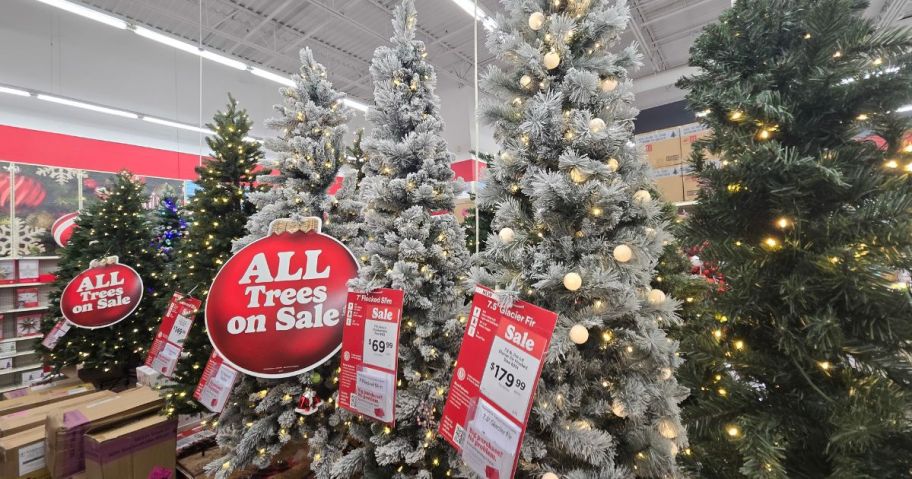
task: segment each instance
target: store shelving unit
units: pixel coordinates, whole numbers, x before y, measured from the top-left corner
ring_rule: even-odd
[[[11,367],[0,370],[0,394],[27,386],[23,381],[24,376],[42,368],[41,358],[35,350],[44,337],[40,335],[18,336],[17,319],[25,315],[42,315],[48,308],[47,298],[52,282],[24,282],[0,285],[0,345],[0,361],[12,359]],[[39,261],[39,274],[53,273],[57,267],[58,256],[20,256],[0,258],[4,260],[35,259]],[[38,287],[39,306],[22,307],[17,304],[17,293],[19,288]]]

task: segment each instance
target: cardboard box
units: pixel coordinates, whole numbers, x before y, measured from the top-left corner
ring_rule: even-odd
[[[36,427],[44,425],[48,414],[56,410],[70,408],[81,404],[98,400],[114,396],[115,394],[109,391],[98,391],[92,393],[67,399],[60,401],[39,406],[12,413],[4,416],[0,416],[0,437],[4,437]]]
[[[5,415],[27,409],[91,393],[95,390],[94,386],[88,383],[83,383],[77,380],[66,379],[54,387],[38,392],[33,392],[23,396],[0,401],[0,415]]]
[[[693,144],[699,140],[707,137],[712,134],[712,130],[699,123],[691,123],[681,127],[681,137],[682,153],[684,162],[688,163],[693,151]],[[719,156],[711,154],[708,150],[704,150],[705,157],[709,160],[718,160]]]
[[[16,261],[11,259],[2,259],[0,262],[0,284],[11,284],[16,282]]]
[[[47,446],[46,457],[48,468],[53,478],[64,478],[83,471],[85,467],[83,435],[135,418],[155,413],[162,407],[163,401],[158,392],[145,387],[128,390],[114,396],[64,410],[59,409],[48,415],[46,424],[47,438]]]
[[[91,433],[85,436],[85,470],[87,479],[146,479],[150,477],[175,477],[177,420],[161,416],[153,415],[119,426]]]
[[[680,165],[684,160],[680,137],[680,129],[676,127],[647,133],[636,136],[636,143],[644,148],[649,163],[652,167],[657,169],[670,167]]]
[[[35,259],[19,259],[17,267],[17,278],[19,282],[37,282],[39,275],[39,260]]]
[[[651,175],[654,181],[662,199],[667,202],[677,202],[684,201],[683,165],[678,165],[673,167],[653,169]]]
[[[40,426],[0,439],[0,477],[7,479],[50,479],[45,459],[45,432],[44,427]]]

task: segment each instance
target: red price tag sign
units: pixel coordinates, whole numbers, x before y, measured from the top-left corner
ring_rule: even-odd
[[[172,297],[164,315],[159,329],[147,355],[145,364],[168,378],[172,376],[184,343],[197,312],[202,304],[200,300],[176,292]]]
[[[481,477],[513,478],[523,436],[525,432],[534,394],[557,319],[557,314],[523,301],[517,301],[509,308],[504,308],[496,299],[492,290],[478,285],[475,292],[466,329],[438,432],[460,452],[465,463]]]
[[[349,292],[343,332],[342,359],[339,380],[339,406],[352,412],[370,417],[391,425],[395,422],[395,404],[399,338],[404,294],[402,290],[378,289],[368,293]]]
[[[60,305],[62,316],[75,326],[90,329],[95,329],[111,326],[128,317],[138,307],[143,295],[143,281],[137,272],[129,266],[118,263],[115,258],[114,263],[108,263],[90,268],[80,273],[69,282],[61,294]]]
[[[239,373],[233,368],[224,362],[223,358],[214,350],[205,367],[199,383],[192,396],[200,403],[212,412],[220,413],[224,407]]]

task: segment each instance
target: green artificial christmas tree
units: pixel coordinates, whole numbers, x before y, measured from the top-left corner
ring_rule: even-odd
[[[158,253],[163,263],[169,263],[175,259],[176,251],[187,228],[187,223],[184,217],[185,213],[181,205],[182,201],[176,192],[169,188],[160,200],[154,219],[155,223],[153,231],[154,235],[152,246]]]
[[[62,291],[72,278],[90,267],[90,261],[116,255],[120,262],[135,269],[144,282],[144,294],[138,307],[129,317],[109,327],[94,329],[71,328],[52,351],[39,346],[38,350],[45,355],[46,363],[55,370],[68,366],[82,364],[84,368],[115,380],[126,376],[129,369],[142,363],[161,314],[154,306],[160,294],[162,263],[153,244],[153,225],[144,206],[149,196],[144,193],[144,184],[126,171],[115,176],[107,187],[104,197],[81,212],[69,244],[63,249],[57,272],[57,278],[49,295],[49,312],[42,324],[42,333],[47,334],[62,317],[59,304]]]
[[[695,41],[690,62],[702,72],[679,81],[693,110],[705,113],[702,120],[715,134],[696,145],[695,165],[705,186],[691,218],[690,233],[694,241],[709,241],[700,258],[718,263],[726,277],[727,290],[716,297],[714,314],[692,328],[687,359],[705,372],[691,385],[694,396],[686,412],[698,475],[709,478],[908,478],[912,464],[912,303],[906,284],[894,284],[893,275],[912,266],[912,157],[900,139],[910,122],[897,111],[912,102],[912,38],[907,30],[879,29],[862,15],[866,2],[853,0],[740,0]],[[886,141],[883,148],[857,137],[868,130]],[[704,161],[703,147],[722,158],[718,165]]]
[[[453,449],[435,433],[464,328],[459,316],[463,304],[469,259],[462,230],[452,213],[433,214],[453,210],[456,186],[450,165],[453,159],[443,138],[435,71],[427,59],[424,43],[415,39],[417,17],[413,1],[406,0],[394,9],[392,45],[377,48],[371,66],[375,105],[366,115],[374,127],[362,144],[367,156],[357,198],[364,202],[362,231],[368,233],[362,252],[368,259],[350,285],[355,292],[387,287],[405,291],[399,342],[398,374],[394,428],[337,409],[323,408],[308,423],[310,466],[318,478],[443,478],[453,470]]]
[[[207,410],[193,399],[193,395],[213,348],[205,331],[203,311],[209,286],[223,263],[231,256],[232,243],[245,235],[247,219],[255,209],[246,196],[263,188],[254,185],[255,177],[254,169],[263,158],[263,150],[258,142],[247,139],[252,123],[246,111],[239,107],[236,100],[231,96],[225,110],[217,112],[208,127],[216,134],[205,139],[213,154],[204,164],[196,168],[198,188],[184,209],[189,220],[189,226],[178,248],[169,276],[171,287],[163,293],[159,313],[163,315],[173,293],[178,292],[200,299],[203,303],[185,339],[183,354],[177,364],[172,380],[176,384],[166,388],[165,410],[170,414],[191,414]]]
[[[235,251],[267,234],[270,223],[277,219],[303,220],[308,217],[324,217],[331,203],[326,191],[333,182],[344,159],[345,151],[342,141],[351,112],[343,103],[344,97],[327,79],[325,67],[316,62],[310,49],[305,47],[300,53],[302,65],[298,74],[294,76],[295,86],[281,89],[283,103],[275,107],[280,117],[267,121],[267,126],[279,132],[278,138],[268,138],[265,145],[279,156],[274,165],[275,174],[258,176],[258,181],[271,185],[268,191],[251,194],[250,199],[257,209],[247,222],[247,235],[233,243]],[[308,393],[324,400],[328,399],[335,385],[330,380],[339,363],[329,360],[308,373],[283,379],[265,379],[243,375],[235,386],[218,423],[217,439],[225,454],[208,465],[207,469],[219,479],[229,478],[235,471],[251,466],[266,468],[287,443],[302,440],[307,431],[306,417],[296,414],[295,409],[302,394]]]
[[[560,314],[546,358],[522,448],[517,478],[680,478],[675,455],[688,444],[678,405],[687,393],[675,380],[678,344],[665,331],[678,322],[678,301],[649,286],[666,238],[666,218],[654,194],[648,166],[633,141],[633,121],[637,114],[628,71],[640,61],[634,47],[617,46],[631,18],[626,2],[610,0],[504,0],[507,15],[489,37],[488,46],[505,64],[488,69],[482,85],[494,98],[483,107],[483,117],[492,125],[502,153],[489,164],[488,178],[478,197],[480,207],[494,210],[493,227],[478,261],[486,269],[477,276],[480,283],[496,289],[503,302],[521,299]]]

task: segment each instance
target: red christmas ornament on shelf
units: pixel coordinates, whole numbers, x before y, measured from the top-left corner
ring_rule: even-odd
[[[34,208],[40,205],[44,200],[46,196],[46,191],[41,182],[31,177],[24,175],[16,175],[15,186],[15,205],[17,208],[24,207]],[[7,207],[12,193],[10,174],[0,176],[0,207]]]
[[[83,181],[83,185],[85,189],[89,190],[93,190],[97,188],[98,186],[98,181],[92,178],[85,178]]]

